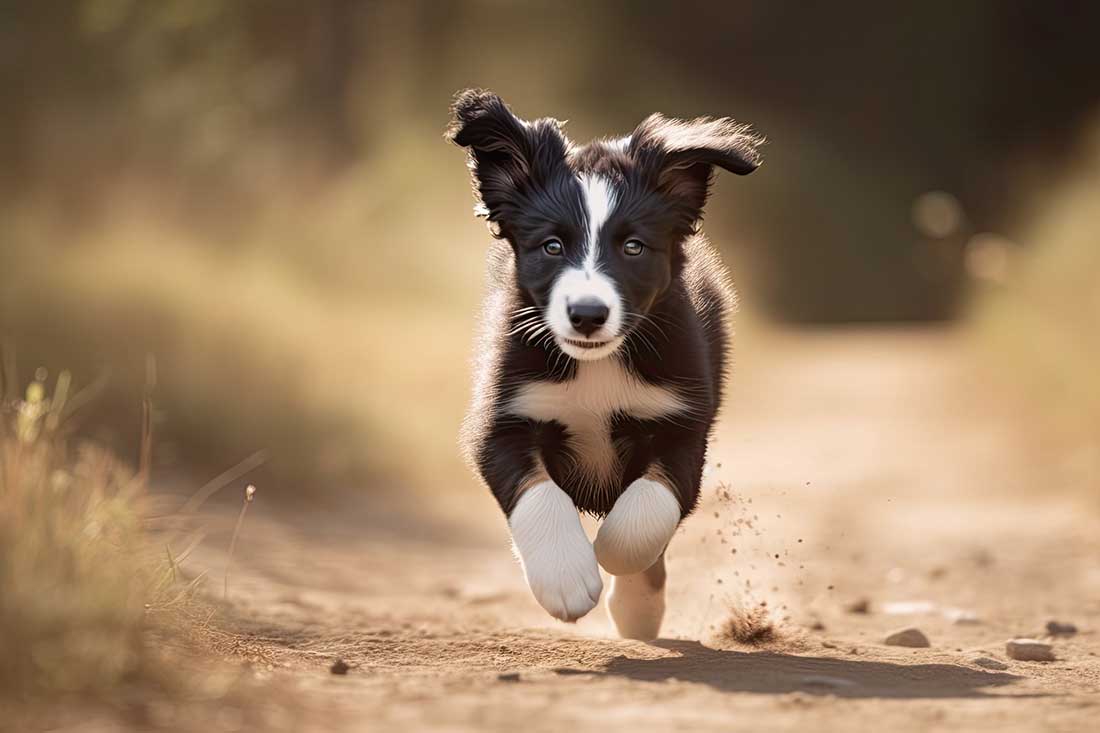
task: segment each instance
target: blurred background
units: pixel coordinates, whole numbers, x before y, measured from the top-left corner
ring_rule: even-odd
[[[475,217],[464,155],[441,139],[454,91],[473,85],[497,90],[522,117],[558,116],[574,140],[627,131],[653,110],[673,116],[726,115],[751,123],[770,139],[761,171],[748,179],[719,179],[707,213],[707,231],[731,267],[742,296],[741,331],[751,334],[849,324],[934,324],[959,331],[1060,446],[1095,447],[1100,406],[1100,78],[1096,64],[1097,2],[917,2],[904,9],[883,3],[394,1],[40,0],[0,3],[0,322],[6,396],[13,400],[40,367],[50,380],[64,368],[91,406],[77,414],[77,428],[136,458],[143,393],[153,390],[154,477],[206,477],[246,459],[262,463],[262,486],[291,500],[363,487],[362,496],[424,496],[444,483],[473,484],[457,453],[456,435],[468,392],[468,362],[489,234]]]

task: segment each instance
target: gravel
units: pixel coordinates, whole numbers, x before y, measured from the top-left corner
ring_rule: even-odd
[[[929,639],[921,630],[915,627],[909,627],[890,633],[884,641],[885,645],[917,648],[923,648],[931,646]]]
[[[1055,620],[1051,620],[1046,625],[1046,632],[1052,636],[1071,636],[1076,634],[1078,630],[1075,624],[1071,623],[1065,623]]]
[[[972,660],[972,663],[985,669],[1000,671],[1009,669],[1008,665],[998,660],[988,657],[979,657]]]
[[[1023,661],[1054,661],[1055,657],[1051,645],[1034,639],[1019,638],[1010,640],[1006,644],[1006,654],[1013,659]]]

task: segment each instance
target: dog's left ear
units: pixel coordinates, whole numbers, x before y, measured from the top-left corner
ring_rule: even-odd
[[[652,186],[669,197],[693,223],[700,217],[707,197],[715,165],[740,176],[752,173],[761,163],[759,148],[765,140],[753,132],[748,126],[727,118],[714,119],[704,118],[688,121],[668,118],[655,113],[640,123],[631,136],[630,151]]]
[[[482,90],[466,90],[457,95],[452,106],[452,121],[445,135],[448,140],[469,151],[471,169],[480,202],[477,211],[507,235],[509,219],[522,209],[524,200],[531,188],[545,182],[564,164],[568,143],[561,131],[559,122],[548,117],[528,122],[517,117],[498,95]]]

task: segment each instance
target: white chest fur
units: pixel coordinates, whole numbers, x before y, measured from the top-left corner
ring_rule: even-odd
[[[684,411],[688,408],[673,390],[644,382],[626,371],[616,359],[608,358],[592,362],[578,362],[575,378],[564,382],[537,381],[526,384],[519,389],[508,405],[512,414],[540,421],[556,421],[566,427],[571,447],[578,460],[577,469],[602,485],[617,469],[616,453],[610,437],[610,420],[615,414],[644,419],[658,419]]]

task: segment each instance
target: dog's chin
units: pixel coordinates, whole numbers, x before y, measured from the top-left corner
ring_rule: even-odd
[[[586,340],[566,338],[555,334],[555,340],[559,348],[568,356],[579,361],[595,361],[606,358],[616,352],[622,343],[623,339],[620,335],[608,340]]]

